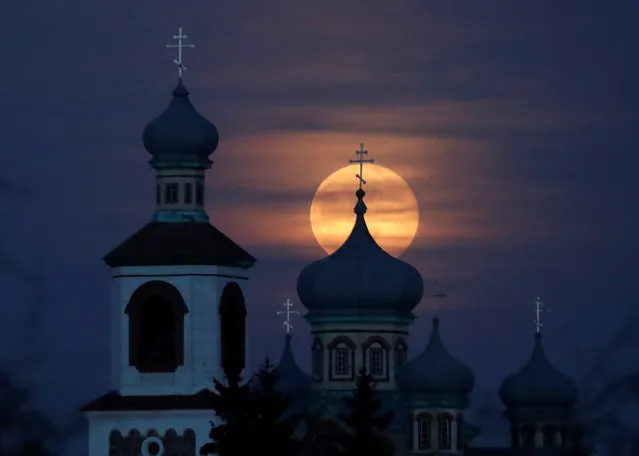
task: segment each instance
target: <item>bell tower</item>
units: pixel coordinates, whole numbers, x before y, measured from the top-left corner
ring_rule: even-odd
[[[177,454],[196,455],[202,444],[208,440],[209,421],[215,418],[210,405],[213,378],[222,379],[241,376],[246,363],[246,324],[247,308],[245,297],[250,268],[257,260],[210,223],[205,209],[204,192],[205,173],[211,166],[210,156],[218,146],[218,130],[192,106],[182,78],[185,68],[182,57],[183,49],[194,45],[185,44],[186,37],[181,28],[169,47],[177,49],[178,80],[168,107],[144,129],[143,144],[151,156],[150,164],[156,175],[156,209],[151,221],[106,255],[103,260],[111,268],[110,349],[111,391],[86,405],[83,409],[89,421],[89,456],[100,456],[114,452],[157,456]]]

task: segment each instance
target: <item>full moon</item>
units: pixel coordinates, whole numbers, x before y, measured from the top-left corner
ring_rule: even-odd
[[[367,195],[363,198],[367,208],[365,219],[370,232],[380,246],[391,255],[399,256],[409,247],[415,236],[419,223],[419,210],[416,198],[408,183],[399,175],[390,169],[374,164],[365,164],[363,173],[366,183],[363,187]],[[356,176],[359,171],[359,164],[352,164],[336,171],[327,177],[318,188],[311,204],[310,217],[313,233],[320,246],[329,254],[335,251],[346,239],[353,228],[355,217],[353,210],[356,200],[355,193],[359,186]]]

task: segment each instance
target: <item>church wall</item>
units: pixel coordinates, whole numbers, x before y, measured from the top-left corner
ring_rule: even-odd
[[[213,411],[201,410],[170,410],[164,411],[92,412],[86,414],[89,420],[89,455],[94,456],[109,456],[109,435],[114,430],[118,430],[125,436],[130,430],[136,430],[145,435],[152,430],[156,431],[162,437],[167,431],[172,429],[181,435],[189,428],[195,432],[196,440],[195,455],[199,454],[199,448],[209,441],[208,436],[210,429],[210,421],[217,421]]]
[[[149,266],[115,268],[113,272],[112,305],[115,310],[112,316],[112,349],[113,385],[121,394],[130,395],[190,394],[212,386],[212,377],[224,378],[220,368],[219,318],[218,309],[220,296],[225,285],[231,280],[239,284],[244,293],[247,283],[247,275],[245,270],[212,266]],[[184,364],[173,373],[141,373],[134,367],[129,365],[129,333],[128,316],[123,312],[136,289],[145,283],[153,280],[163,280],[174,286],[180,293],[189,311],[184,318]]]

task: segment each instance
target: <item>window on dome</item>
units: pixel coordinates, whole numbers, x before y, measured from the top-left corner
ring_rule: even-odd
[[[446,450],[451,449],[451,427],[452,421],[450,415],[441,415],[438,420],[439,428],[439,449],[444,449]]]
[[[374,376],[384,376],[384,349],[380,346],[371,346],[369,349],[369,366],[370,374]]]
[[[522,429],[522,448],[535,448],[535,437],[536,431],[534,425],[525,425]]]
[[[316,339],[313,345],[312,350],[313,379],[319,381],[323,379],[324,362],[323,357],[324,355],[322,343],[320,339]]]
[[[201,205],[203,204],[204,194],[204,187],[202,183],[201,182],[197,182],[195,187],[196,191],[196,203],[197,205]]]
[[[192,183],[185,183],[184,186],[184,203],[188,205],[192,204],[193,196],[193,188]]]
[[[164,200],[165,204],[177,204],[179,201],[179,188],[177,183],[171,183],[165,185],[165,191]]]
[[[417,442],[419,450],[427,450],[431,449],[432,427],[432,417],[427,414],[423,414],[418,417],[418,440]]]
[[[349,348],[345,347],[338,347],[334,349],[335,359],[335,375],[348,375],[350,372],[350,352]]]

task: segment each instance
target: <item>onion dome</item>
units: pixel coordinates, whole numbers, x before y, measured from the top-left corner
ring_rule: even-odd
[[[174,98],[162,114],[150,122],[146,127],[143,134],[143,142],[146,149],[153,157],[151,163],[155,165],[178,165],[199,164],[208,167],[211,163],[208,156],[214,152],[217,147],[219,138],[217,128],[204,117],[194,108],[189,99],[189,93],[180,79],[172,93]]]
[[[275,373],[277,377],[277,382],[276,386],[279,391],[294,398],[302,397],[310,392],[312,380],[310,376],[302,370],[296,362],[293,355],[291,347],[291,335],[287,333],[284,347],[281,358],[275,369]]]
[[[503,403],[510,409],[523,408],[570,408],[577,401],[577,387],[575,381],[568,376],[558,371],[548,360],[544,352],[541,333],[535,333],[535,338],[532,356],[526,365],[518,372],[506,378],[502,383],[499,391],[499,395]]]
[[[420,301],[423,295],[423,280],[419,272],[411,265],[390,255],[378,245],[368,230],[364,216],[367,208],[363,200],[365,192],[360,189],[356,192],[357,200],[354,210],[356,217],[355,224],[348,238],[335,252],[325,258],[310,264],[302,270],[297,282],[297,292],[302,303],[309,311],[309,316],[330,314],[385,315],[412,317],[412,310]]]
[[[433,327],[430,339],[424,351],[408,363],[402,371],[398,380],[400,388],[407,393],[420,395],[465,398],[472,390],[474,386],[474,375],[471,369],[449,353],[442,342],[439,329],[439,318],[433,318]]]

